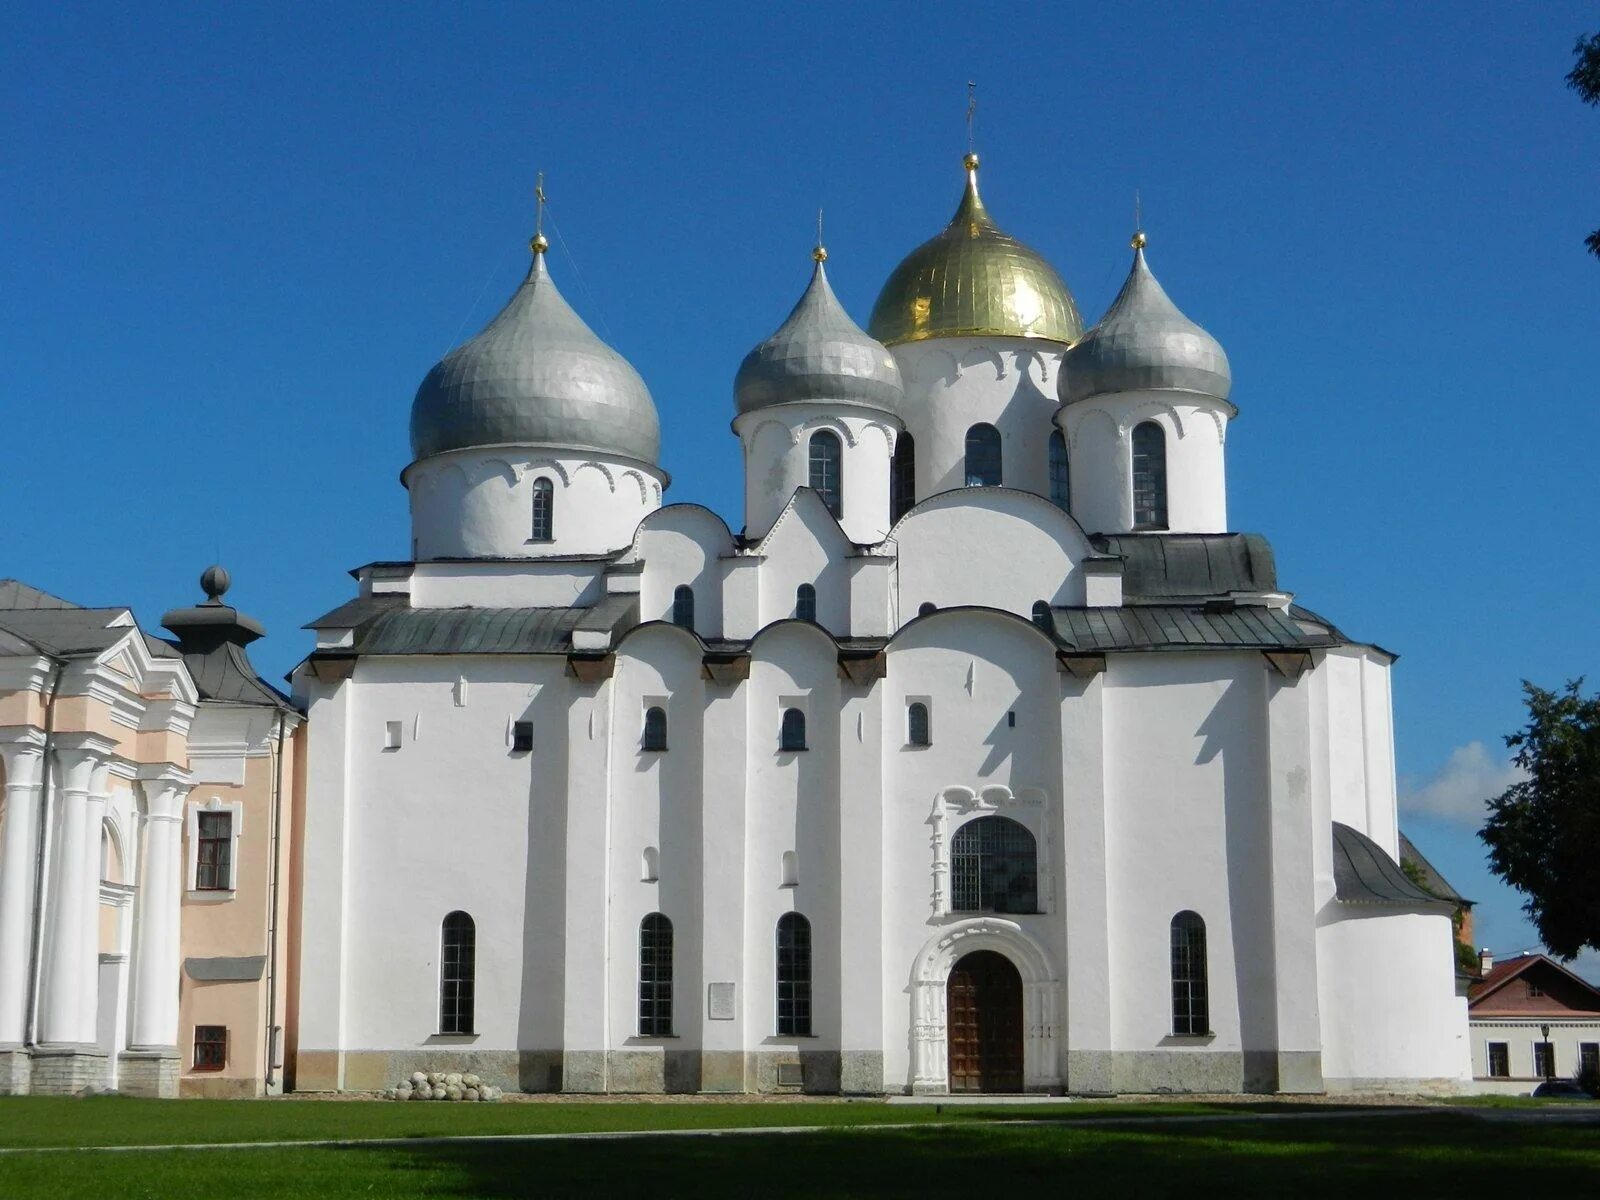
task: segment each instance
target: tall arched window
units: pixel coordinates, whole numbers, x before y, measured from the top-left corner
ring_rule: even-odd
[[[535,480],[532,486],[531,525],[531,540],[537,542],[549,542],[553,540],[553,485],[550,479],[542,477]]]
[[[807,582],[797,586],[796,596],[795,615],[798,619],[813,622],[817,621],[817,600],[815,587]]]
[[[891,483],[890,514],[891,522],[897,521],[915,505],[915,443],[912,435],[907,431],[898,437],[891,465]]]
[[[454,911],[447,915],[442,924],[440,983],[440,1015],[439,1032],[443,1034],[471,1034],[474,1030],[475,959],[475,923],[466,912]]]
[[[929,711],[925,703],[919,701],[910,703],[907,710],[907,744],[916,747],[925,747],[931,745],[931,733]]]
[[[672,623],[692,631],[695,624],[695,598],[692,588],[687,585],[679,585],[674,589],[672,609]]]
[[[1156,530],[1168,528],[1167,479],[1164,430],[1154,421],[1146,421],[1135,427],[1132,438],[1133,514],[1134,528]]]
[[[1206,933],[1203,919],[1194,911],[1182,911],[1174,917],[1171,924],[1172,1028],[1175,1035],[1201,1035],[1209,1033]]]
[[[782,1036],[810,1037],[812,1033],[811,1010],[811,930],[809,922],[803,915],[790,912],[780,918],[777,925],[776,948],[777,1004],[777,1035]]]
[[[652,913],[644,918],[640,925],[639,1008],[639,1035],[646,1037],[672,1037],[673,941],[673,929],[671,921],[661,913]]]
[[[1051,501],[1064,511],[1070,511],[1070,484],[1067,448],[1065,437],[1060,430],[1054,430],[1050,436],[1048,446],[1048,472],[1050,496]]]
[[[1032,619],[1034,624],[1048,635],[1055,635],[1055,621],[1052,609],[1048,602],[1044,600],[1039,600],[1032,605]]]
[[[979,423],[969,428],[966,437],[966,486],[1000,486],[1002,481],[1002,453],[1000,432],[992,425]]]
[[[820,496],[830,512],[837,518],[842,518],[842,450],[840,440],[836,434],[825,429],[812,434],[809,444],[809,484]]]
[[[781,722],[780,735],[780,751],[802,751],[807,749],[806,740],[806,722],[805,715],[799,708],[789,708],[784,711]]]
[[[645,751],[666,751],[668,747],[667,740],[667,718],[664,709],[658,706],[652,706],[646,709],[641,742],[641,749]]]
[[[1036,844],[1032,833],[1016,821],[996,814],[971,820],[958,830],[951,842],[952,911],[1011,913],[1032,913],[1037,911]]]

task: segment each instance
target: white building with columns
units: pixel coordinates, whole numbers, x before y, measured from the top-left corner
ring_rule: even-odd
[[[895,268],[864,332],[833,296],[821,260],[792,315],[737,370],[733,424],[746,464],[742,528],[696,505],[663,506],[657,415],[644,382],[560,298],[538,239],[529,275],[491,325],[432,368],[411,409],[412,557],[360,567],[358,596],[312,624],[318,644],[294,678],[309,715],[298,1087],[379,1089],[417,1070],[469,1070],[510,1089],[580,1092],[1282,1091],[1450,1089],[1470,1078],[1465,1002],[1455,994],[1450,914],[1399,871],[1388,653],[1292,602],[1262,537],[1229,531],[1223,447],[1236,411],[1223,349],[1172,304],[1145,263],[1141,236],[1121,295],[1089,331],[1058,272],[990,218],[972,159],[954,220]]]
[[[146,635],[126,608],[83,608],[15,580],[0,580],[0,1012],[0,1094],[72,1094],[94,1089],[163,1096],[215,1093],[217,1080],[243,1076],[245,1095],[271,1088],[262,1056],[250,1048],[264,1036],[229,1003],[218,1009],[217,981],[258,958],[278,963],[279,1021],[286,1021],[292,920],[287,887],[292,840],[285,825],[276,841],[267,806],[254,800],[249,759],[271,760],[285,785],[293,782],[293,748],[249,744],[237,736],[240,712],[270,710],[287,738],[304,724],[287,700],[256,679],[235,630],[245,618],[217,602],[227,578],[214,567],[205,578],[222,584],[209,603],[168,614],[177,644]],[[276,886],[252,866],[260,858],[283,866]],[[260,829],[248,833],[240,818],[250,808],[262,809]],[[293,795],[279,791],[280,811],[292,813]]]

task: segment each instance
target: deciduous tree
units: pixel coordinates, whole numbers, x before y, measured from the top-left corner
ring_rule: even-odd
[[[1575,64],[1566,77],[1567,84],[1584,102],[1593,106],[1600,106],[1600,33],[1586,37],[1579,37],[1574,48]],[[1586,244],[1590,251],[1600,258],[1600,229],[1587,236]]]

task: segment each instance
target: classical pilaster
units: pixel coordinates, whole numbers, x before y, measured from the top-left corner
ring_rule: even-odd
[[[608,679],[595,684],[571,683],[567,713],[568,765],[566,809],[565,947],[563,973],[563,1092],[602,1093],[609,1090],[609,961],[610,816],[609,755],[613,683]],[[615,967],[631,972],[635,969],[631,946],[617,956]]]
[[[35,920],[34,906],[45,739],[41,730],[18,726],[0,730],[0,758],[4,767],[4,795],[0,802],[0,1095],[21,1093],[27,1090],[26,1023],[29,964]]]
[[[1276,1089],[1281,1092],[1319,1092],[1323,1090],[1318,970],[1315,933],[1311,719],[1310,708],[1312,682],[1305,662],[1287,671],[1271,666],[1267,668],[1271,895],[1276,1067]]]
[[[1066,975],[1066,1088],[1073,1092],[1101,1092],[1111,1088],[1111,980],[1109,938],[1110,919],[1106,831],[1107,797],[1104,672],[1081,677],[1063,672],[1061,711],[1063,830],[1062,866],[1068,971]]]
[[[840,1089],[843,1093],[878,1094],[886,1088],[883,1048],[886,1024],[884,1005],[884,836],[885,814],[883,749],[886,684],[880,683],[856,696],[846,690],[845,719],[840,736],[838,868],[839,907]],[[895,1082],[896,1091],[904,1088],[903,1079]]]
[[[192,781],[187,771],[168,765],[142,769],[139,781],[141,831],[143,850],[135,915],[129,1051],[146,1053],[166,1051],[176,1057],[180,961],[180,910],[184,866],[181,856],[182,812]]]
[[[100,825],[104,809],[103,789],[114,744],[110,739],[91,733],[55,734],[55,754],[60,783],[47,891],[46,919],[37,1040],[41,1045],[89,1048],[96,1040],[98,877]]]
[[[731,1012],[706,1005],[700,1034],[701,1052],[700,1090],[735,1093],[754,1087],[745,1047],[758,1044],[767,1027],[747,1032],[748,1002],[745,993],[745,914],[747,894],[746,783],[747,700],[742,682],[729,685],[707,684],[702,754],[701,870],[699,874],[700,911],[707,915],[702,924],[701,977],[707,984],[734,981],[735,995]]]

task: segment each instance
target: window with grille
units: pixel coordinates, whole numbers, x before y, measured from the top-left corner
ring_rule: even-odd
[[[1487,1072],[1490,1077],[1508,1077],[1510,1073],[1509,1066],[1509,1045],[1505,1042],[1488,1042],[1487,1047]]]
[[[1050,436],[1048,444],[1048,475],[1050,500],[1063,511],[1070,511],[1070,481],[1067,448],[1065,437],[1061,431],[1055,430]]]
[[[799,619],[812,622],[817,622],[817,599],[815,587],[807,582],[798,586],[796,594],[795,616]]]
[[[897,440],[891,467],[891,484],[890,513],[891,521],[897,521],[915,505],[915,441],[910,433],[902,433]]]
[[[193,1071],[220,1071],[225,1068],[227,1059],[227,1028],[223,1026],[195,1026],[194,1040]]]
[[[910,703],[907,710],[907,741],[909,745],[917,747],[931,746],[931,734],[929,708],[925,703],[919,701]]]
[[[439,1032],[446,1034],[471,1034],[474,1026],[475,972],[475,923],[467,913],[456,911],[447,915],[442,925],[440,986],[441,992]]]
[[[232,848],[232,814],[228,812],[202,812],[198,814],[197,827],[196,890],[232,890],[231,852]]]
[[[644,751],[665,751],[667,747],[667,718],[664,709],[657,705],[646,709],[641,747]]]
[[[1550,1041],[1535,1042],[1533,1047],[1534,1067],[1534,1073],[1536,1077],[1548,1079],[1556,1077],[1556,1069],[1554,1046]]]
[[[639,1035],[646,1037],[672,1037],[673,930],[671,921],[661,913],[651,913],[640,924],[639,1006]]]
[[[805,715],[799,708],[789,708],[784,711],[781,722],[780,735],[780,751],[802,751],[807,749],[806,740],[806,724]]]
[[[1001,436],[994,426],[980,423],[969,428],[966,437],[966,486],[1000,486],[1002,482],[1002,459]]]
[[[813,434],[809,443],[809,484],[816,491],[835,518],[842,518],[842,448],[838,435],[824,429]]]
[[[1140,530],[1159,530],[1168,528],[1167,475],[1164,432],[1160,425],[1147,420],[1133,430],[1132,445],[1133,508],[1134,528]]]
[[[531,523],[531,540],[537,542],[548,542],[553,540],[553,483],[547,478],[540,478],[535,480],[532,486]]]
[[[1206,934],[1204,921],[1197,913],[1186,911],[1176,915],[1171,922],[1171,959],[1173,1034],[1181,1036],[1203,1035],[1210,1033],[1208,1001]]]
[[[695,624],[695,599],[693,591],[688,585],[679,585],[674,591],[672,609],[672,623],[681,627],[693,631]]]
[[[787,913],[777,923],[776,954],[777,988],[777,1035],[782,1036],[810,1037],[812,1033],[811,1010],[811,928],[808,919],[797,913]]]
[[[995,815],[977,818],[960,827],[951,842],[952,912],[1037,913],[1036,844],[1033,834],[1013,819]]]

